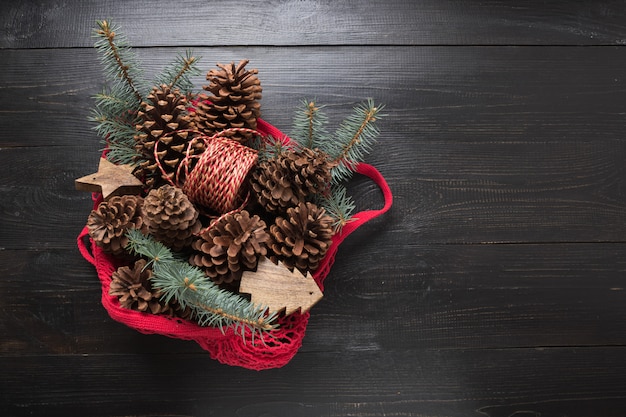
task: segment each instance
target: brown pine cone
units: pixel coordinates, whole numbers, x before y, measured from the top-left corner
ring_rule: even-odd
[[[151,190],[146,197],[143,206],[144,220],[148,227],[148,231],[157,240],[175,251],[179,251],[190,245],[194,236],[203,228],[199,219],[199,213],[181,189],[167,184],[157,189]]]
[[[180,163],[184,157],[189,143],[194,136],[189,130],[195,129],[195,120],[187,111],[188,103],[187,97],[177,89],[172,89],[165,84],[153,87],[151,92],[141,104],[141,108],[138,114],[141,123],[135,126],[138,132],[135,136],[136,143],[135,148],[141,156],[138,158],[139,166],[135,174],[142,179],[148,188],[155,188],[167,182],[166,177],[174,181]],[[194,141],[189,154],[198,155],[204,151],[204,143],[200,141]],[[157,157],[161,166],[166,173],[163,174],[157,164]],[[157,148],[157,156],[154,151],[155,144]]]
[[[274,158],[260,163],[257,169],[252,173],[251,182],[251,187],[255,191],[258,201],[268,212],[275,213],[285,212],[286,208],[293,207],[302,202],[309,196],[320,193],[327,189],[331,180],[331,170],[336,164],[330,161],[326,153],[316,150],[305,148],[299,151],[288,150],[281,153]]]
[[[193,313],[192,309],[188,306],[183,309],[179,302],[173,299],[170,302],[171,311],[169,312],[170,316],[179,318],[185,320],[193,320]]]
[[[328,155],[324,152],[314,149],[305,148],[299,151],[287,151],[280,155],[278,159],[283,167],[291,172],[293,176],[292,180],[300,196],[304,197],[320,193],[328,189],[331,179],[331,170],[337,164],[329,160]]]
[[[203,269],[206,275],[218,284],[229,284],[240,279],[244,270],[251,270],[256,268],[259,258],[267,254],[266,242],[269,238],[265,222],[256,215],[252,216],[245,209],[238,213],[228,214],[219,219],[212,227],[205,231],[193,242],[192,247],[195,251],[189,259],[190,264],[197,266]]]
[[[244,59],[236,65],[232,62],[226,65],[217,63],[218,69],[211,69],[206,75],[209,85],[202,87],[212,95],[201,95],[195,114],[195,119],[199,130],[210,136],[220,131],[231,128],[240,128],[257,129],[257,120],[260,116],[260,100],[262,96],[262,88],[257,75],[258,69],[246,70],[245,67],[249,61]],[[234,133],[227,136],[240,142],[245,142],[253,136],[247,133]]]
[[[117,269],[112,275],[112,279],[109,290],[109,295],[117,296],[122,307],[129,309],[156,314],[171,314],[171,307],[159,299],[159,292],[153,290],[150,281],[152,270],[146,267],[147,261],[140,258],[132,267],[124,266]]]
[[[143,198],[135,195],[112,196],[109,200],[101,202],[96,209],[91,211],[87,221],[87,225],[89,234],[97,246],[101,247],[103,251],[116,256],[127,255],[125,248],[128,243],[128,239],[125,233],[130,229],[138,229],[147,234],[147,228],[142,216],[142,210]]]
[[[303,274],[314,271],[330,246],[333,233],[332,218],[325,214],[325,210],[307,201],[287,210],[287,217],[277,217],[275,222],[270,228],[270,241],[268,245],[273,254],[270,258],[275,262],[282,261],[289,269],[298,268]]]

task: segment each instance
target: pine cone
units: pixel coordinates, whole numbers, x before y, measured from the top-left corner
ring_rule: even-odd
[[[288,150],[269,160],[260,163],[257,169],[253,172],[251,180],[251,187],[255,191],[258,201],[268,212],[277,213],[284,212],[287,208],[292,207],[305,200],[308,196],[320,193],[328,188],[331,180],[331,170],[336,164],[328,160],[328,155],[321,151],[305,148],[299,151]]]
[[[183,309],[179,302],[173,299],[170,302],[171,311],[169,312],[170,316],[180,318],[184,320],[193,320],[193,313],[192,309],[188,306]]]
[[[134,263],[134,267],[125,266],[118,268],[112,275],[112,279],[109,290],[109,295],[117,296],[122,307],[126,308],[154,314],[173,314],[170,306],[160,300],[158,291],[153,291],[150,281],[152,273],[151,269],[146,268],[146,260],[141,259]]]
[[[238,213],[228,214],[219,219],[211,228],[201,234],[198,239],[193,242],[192,247],[196,252],[189,259],[191,264],[202,268],[211,279],[218,284],[229,284],[240,279],[244,270],[251,270],[256,268],[259,257],[267,254],[266,242],[269,238],[265,222],[256,215],[252,216],[245,209]]]
[[[202,227],[199,217],[199,213],[181,189],[168,185],[164,185],[157,189],[151,190],[146,197],[143,206],[144,220],[148,227],[148,231],[157,240],[169,247],[175,251],[180,251],[185,247],[190,245],[193,239],[194,235],[200,231]]]
[[[141,104],[141,108],[138,114],[141,121],[136,127],[138,132],[135,137],[136,143],[135,147],[140,155],[139,159],[140,165],[136,173],[138,177],[143,179],[148,188],[155,188],[166,183],[166,177],[173,181],[179,165],[184,156],[189,142],[194,136],[189,130],[195,129],[195,123],[193,117],[187,112],[188,100],[178,89],[171,89],[166,84],[152,88],[151,92]],[[192,146],[190,154],[197,155],[204,151],[204,143],[200,141],[195,141]],[[166,174],[164,176],[157,163],[156,157]],[[157,148],[157,157],[154,151],[155,144]]]
[[[325,214],[325,210],[307,201],[287,210],[287,218],[277,217],[275,222],[270,228],[270,241],[268,245],[274,255],[269,257],[275,262],[282,261],[289,269],[298,268],[303,274],[316,269],[330,246],[333,233],[332,218]]]
[[[147,234],[147,227],[144,222],[141,209],[143,202],[143,198],[135,195],[112,196],[108,201],[101,202],[96,209],[91,211],[87,221],[87,225],[90,236],[97,246],[101,247],[103,251],[116,256],[125,255],[129,255],[124,249],[128,243],[126,232],[130,229],[138,229]]]
[[[209,82],[208,86],[202,87],[212,94],[210,96],[202,95],[196,108],[195,119],[199,129],[210,136],[220,131],[231,128],[247,128],[255,130],[257,126],[257,120],[260,116],[260,100],[262,96],[262,88],[257,75],[258,69],[246,70],[245,67],[249,61],[243,60],[236,65],[232,62],[226,65],[217,63],[218,69],[212,69],[207,73],[206,78]],[[226,136],[236,141],[245,142],[252,137],[252,134],[242,133],[233,133]]]

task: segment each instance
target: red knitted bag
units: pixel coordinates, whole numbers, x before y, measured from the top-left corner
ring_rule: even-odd
[[[249,334],[237,335],[231,327],[223,331],[214,327],[203,327],[193,322],[181,319],[141,312],[121,307],[116,296],[108,295],[113,273],[120,265],[120,261],[105,253],[89,238],[88,230],[86,226],[78,236],[77,243],[82,256],[96,268],[102,287],[101,301],[111,318],[145,334],[158,334],[174,338],[195,341],[215,359],[222,363],[257,370],[276,368],[286,365],[294,356],[301,347],[310,312],[302,314],[297,312],[279,319],[280,328],[264,336],[264,341],[258,341],[258,335],[253,343]],[[380,187],[384,198],[384,207],[378,210],[361,211],[353,216],[353,220],[344,226],[341,231],[333,236],[331,246],[312,277],[323,291],[323,283],[331,268],[340,243],[350,234],[366,222],[388,211],[392,204],[392,193],[384,178],[373,166],[362,163],[356,167],[356,172],[369,177]],[[258,120],[257,128],[260,133],[278,138],[286,136],[276,128],[263,120]],[[99,195],[94,195],[94,208],[100,203],[101,199]]]

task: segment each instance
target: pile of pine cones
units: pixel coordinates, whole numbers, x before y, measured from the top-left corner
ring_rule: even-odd
[[[311,202],[312,196],[326,192],[331,180],[331,170],[334,166],[325,153],[310,149],[289,149],[259,163],[252,169],[245,186],[251,197],[244,208],[227,213],[213,213],[191,201],[181,188],[174,185],[183,182],[180,165],[187,156],[187,163],[194,163],[205,150],[205,142],[193,139],[199,135],[210,136],[230,128],[256,129],[260,111],[261,86],[256,71],[244,68],[249,61],[244,60],[236,64],[220,65],[207,73],[208,85],[202,88],[209,94],[186,95],[165,85],[155,86],[141,105],[135,138],[137,155],[135,175],[145,183],[144,196],[127,195],[110,197],[90,213],[87,224],[91,238],[104,251],[120,258],[130,257],[125,248],[127,243],[126,232],[130,229],[138,229],[178,252],[188,255],[189,263],[202,269],[214,282],[227,289],[236,291],[243,272],[255,269],[260,258],[266,256],[276,262],[280,261],[291,270],[296,268],[305,274],[316,269],[329,248],[333,233],[332,220],[323,209]],[[123,307],[159,314],[184,316],[189,313],[182,311],[175,305],[165,305],[150,285],[150,270],[143,261],[130,260],[129,266],[122,267],[113,275],[110,294],[118,296]],[[227,135],[229,140],[250,146],[254,134],[237,132]]]

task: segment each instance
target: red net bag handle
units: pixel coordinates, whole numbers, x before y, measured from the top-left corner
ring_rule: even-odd
[[[369,178],[379,187],[383,195],[384,201],[384,205],[381,209],[365,210],[361,211],[353,215],[351,221],[344,225],[342,229],[332,237],[332,244],[313,275],[321,289],[324,289],[323,281],[330,271],[335,259],[335,255],[342,241],[361,226],[367,222],[387,212],[391,207],[393,202],[393,198],[391,190],[383,176],[376,168],[371,165],[363,163],[359,163],[356,168],[356,172]]]
[[[88,228],[89,227],[85,226],[80,233],[77,238],[77,245],[82,256],[86,260],[95,266],[96,265],[96,261],[92,253],[88,247],[86,241],[89,240],[89,235]]]
[[[391,208],[393,201],[392,192],[382,174],[373,166],[365,163],[361,163],[357,165],[356,172],[368,177],[373,180],[383,193],[384,205],[381,209],[369,210],[365,210],[358,213],[353,216],[353,220],[349,222],[344,226],[335,243],[339,243],[359,227],[365,223],[385,213]]]

